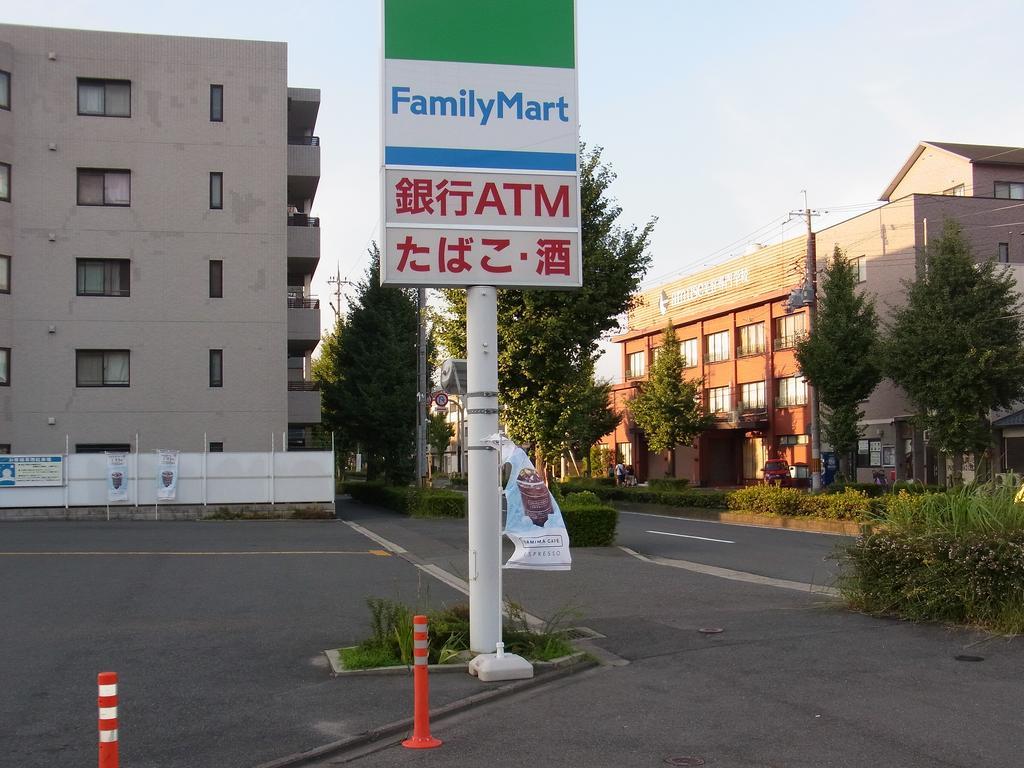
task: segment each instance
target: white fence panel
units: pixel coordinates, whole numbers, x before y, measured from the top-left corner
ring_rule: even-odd
[[[334,499],[334,457],[331,451],[299,451],[288,453],[251,452],[227,453],[179,453],[177,497],[173,502],[161,501],[161,506],[169,504],[207,505],[218,504],[316,502],[332,503]],[[65,486],[0,488],[0,508],[60,507],[69,506],[107,506],[107,462],[105,454],[72,454],[65,459]],[[157,454],[153,452],[129,453],[126,471],[128,501],[114,502],[110,506],[152,506],[157,504]]]

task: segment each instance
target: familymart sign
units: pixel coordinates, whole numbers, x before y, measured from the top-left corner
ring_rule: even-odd
[[[503,287],[570,288],[581,286],[578,165],[578,113],[573,0],[384,0],[382,215],[386,230],[381,282],[406,286],[494,285]]]

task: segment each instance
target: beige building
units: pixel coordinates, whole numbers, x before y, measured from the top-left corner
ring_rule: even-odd
[[[1024,149],[1018,148],[932,142],[921,142],[880,196],[886,205],[815,233],[819,270],[837,245],[858,262],[861,288],[874,296],[880,316],[887,319],[893,308],[904,301],[903,281],[911,281],[923,266],[923,252],[929,238],[939,235],[947,218],[960,223],[977,259],[996,259],[1018,272],[1024,264],[1024,228],[1020,224],[1024,203]],[[873,472],[880,468],[891,478],[911,477],[935,481],[939,466],[934,450],[926,450],[925,436],[910,425],[911,408],[903,392],[885,379],[864,406],[865,420],[857,458],[858,479],[869,483]],[[1005,445],[997,434],[996,469],[1007,468]]]
[[[279,451],[286,433],[293,448],[307,441],[310,426],[320,421],[319,394],[310,382],[310,356],[319,339],[319,307],[308,288],[319,258],[319,223],[308,216],[319,178],[319,143],[314,134],[320,91],[287,87],[287,47],[284,43],[188,38],[0,25],[0,451],[25,453],[79,451],[141,447],[239,451],[268,450],[272,434]]]

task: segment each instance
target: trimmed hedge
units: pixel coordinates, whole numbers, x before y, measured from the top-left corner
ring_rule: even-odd
[[[464,518],[466,514],[466,496],[458,492],[442,489],[419,489],[412,487],[392,486],[375,482],[355,482],[343,484],[343,491],[362,503],[383,507],[404,514],[415,517],[441,517]]]
[[[904,619],[978,624],[1005,633],[1024,633],[1024,532],[1007,535],[976,533],[961,538],[945,532],[921,534],[883,530],[862,538],[846,549],[841,589],[852,606],[871,613],[900,616]]]
[[[688,490],[689,484],[689,480],[684,478],[680,479],[674,478],[659,478],[655,479],[649,479],[647,483],[650,489],[660,491],[681,491]]]
[[[839,520],[859,520],[867,518],[877,513],[881,500],[871,499],[860,491],[848,488],[840,492],[817,494],[813,495],[799,489],[785,488],[772,484],[745,487],[734,491],[728,496],[729,509],[767,515],[810,516]]]
[[[612,507],[601,503],[596,494],[588,491],[567,494],[559,505],[572,547],[610,546],[614,543],[619,512]]]
[[[601,501],[618,501],[659,504],[681,508],[690,507],[726,509],[729,492],[722,491],[691,489],[683,491],[660,491],[640,486],[634,487],[610,486],[577,483],[576,480],[562,484],[563,493],[570,493],[589,490],[596,494]]]

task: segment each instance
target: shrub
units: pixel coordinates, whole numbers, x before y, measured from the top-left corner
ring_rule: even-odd
[[[844,492],[840,493],[809,495],[804,498],[802,506],[805,514],[836,520],[863,520],[873,516],[876,506],[872,504],[876,499],[871,499],[863,493],[848,487]]]
[[[767,515],[795,515],[806,514],[803,504],[807,494],[800,490],[792,488],[786,488],[773,484],[765,484],[742,488],[730,493],[728,497],[728,509]]]
[[[959,536],[978,533],[1007,535],[1024,532],[1024,504],[1015,503],[1013,488],[980,486],[961,488],[943,493],[926,494],[914,496],[904,492],[896,495],[896,501],[889,504],[886,511],[886,522],[889,529],[915,534],[946,533]]]
[[[873,613],[897,615],[906,619],[978,624],[1006,633],[1024,633],[1024,532],[1017,532],[1008,537],[1000,534],[974,532],[958,535],[945,531],[914,533],[901,530],[885,530],[861,538],[846,550],[841,589],[853,607]]]
[[[610,546],[614,543],[617,528],[618,512],[612,507],[602,503],[593,492],[578,492],[567,495],[559,505],[569,538],[572,547]]]
[[[689,480],[685,478],[659,478],[648,480],[648,487],[653,490],[662,491],[683,491],[688,489],[689,484]]]
[[[409,496],[415,489],[409,487],[393,486],[378,482],[347,482],[343,484],[343,491],[351,495],[353,499],[366,504],[382,507],[408,515],[409,507]]]
[[[931,484],[926,484],[916,481],[909,481],[901,480],[896,482],[890,487],[893,493],[904,491],[911,494],[936,493],[944,492],[945,488],[942,486]]]
[[[466,495],[458,492],[440,489],[416,489],[409,497],[409,514],[414,517],[435,517],[466,518],[467,499]]]
[[[712,508],[725,509],[728,492],[698,489],[689,489],[682,491],[660,491],[643,487],[625,487],[592,482],[582,483],[575,479],[562,484],[562,489],[565,494],[582,491],[591,491],[604,501],[622,501],[638,503],[650,503],[682,508],[689,507]]]
[[[823,489],[823,493],[845,493],[848,489],[858,491],[869,497],[878,497],[884,495],[888,490],[887,486],[870,483],[842,482],[836,482]]]

